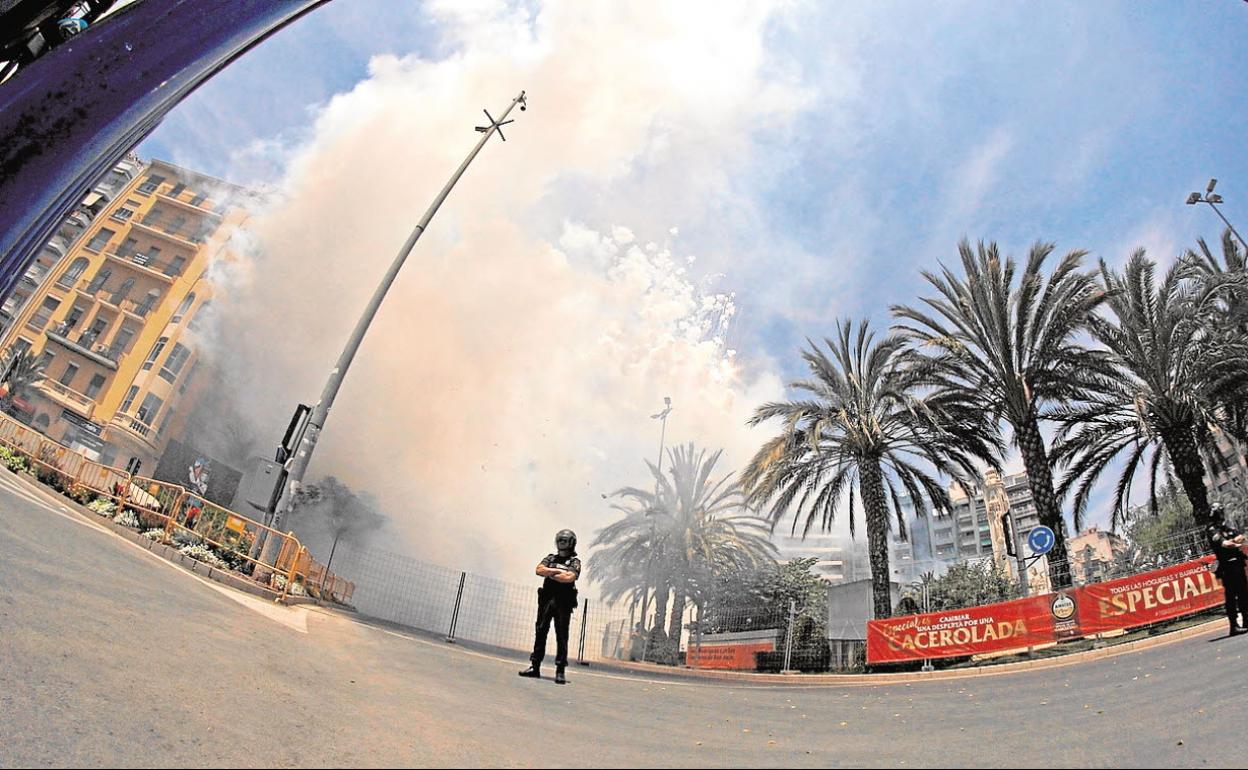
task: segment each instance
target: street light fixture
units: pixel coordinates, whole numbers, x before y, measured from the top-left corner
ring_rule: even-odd
[[[653,508],[646,513],[650,521],[651,536],[649,545],[650,553],[647,566],[646,583],[642,601],[642,625],[645,630],[649,611],[649,585],[653,577],[653,565],[655,554],[655,548],[656,526],[654,517],[659,512]],[[662,422],[654,500],[656,506],[658,505],[661,486],[661,473],[665,435],[666,421],[668,416],[673,409],[670,396],[664,396],[665,408],[658,413],[651,415],[651,419],[658,419]],[[647,629],[643,643],[642,661],[644,662],[648,651],[650,634]]]
[[[311,410],[289,461],[285,492],[280,501],[271,526],[280,532],[283,517],[293,506],[295,497],[307,469],[328,415],[349,367],[381,303],[409,254],[437,211],[473,160],[491,137],[497,132],[502,138],[501,127],[512,122],[506,118],[518,104],[523,111],[527,105],[525,92],[521,91],[497,120],[485,111],[490,125],[476,127],[476,131],[483,135],[434,200],[412,232],[395,258],[359,320],[328,379],[320,399]]]
[[[1198,203],[1207,203],[1223,221],[1227,227],[1247,249],[1248,245],[1218,208],[1216,204],[1224,202],[1222,196],[1213,192],[1217,183],[1217,178],[1210,180],[1203,196],[1198,192],[1191,192],[1186,201],[1186,205],[1194,205]]]

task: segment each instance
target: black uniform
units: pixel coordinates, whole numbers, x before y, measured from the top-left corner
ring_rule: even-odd
[[[1225,593],[1225,607],[1232,631],[1241,628],[1248,627],[1248,577],[1245,573],[1245,555],[1239,546],[1225,547],[1222,543],[1237,537],[1240,533],[1229,525],[1223,524],[1210,528],[1211,545],[1218,561],[1215,574],[1222,582]]]
[[[571,616],[578,603],[578,593],[574,583],[562,583],[547,576],[538,592],[538,606],[534,647],[530,660],[535,669],[544,659],[549,627],[554,620],[557,645],[556,666],[562,668],[567,666],[569,631]],[[555,553],[547,555],[541,562],[542,566],[574,572],[579,578],[581,570],[581,561],[573,555],[563,556]]]

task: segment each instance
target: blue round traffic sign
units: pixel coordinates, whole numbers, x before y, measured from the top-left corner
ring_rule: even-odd
[[[1028,545],[1035,556],[1043,555],[1048,553],[1055,545],[1055,535],[1052,529],[1044,525],[1040,525],[1032,529],[1028,535]]]

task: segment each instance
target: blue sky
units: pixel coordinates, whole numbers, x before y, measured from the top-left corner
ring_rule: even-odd
[[[353,113],[385,115],[370,130],[445,121],[450,108],[467,127],[479,116],[440,88],[471,91],[465,102],[497,109],[519,87],[531,88],[532,107],[473,179],[519,189],[494,195],[533,236],[557,244],[569,221],[605,234],[618,225],[698,260],[688,263],[693,277],[734,296],[738,315],[729,339],[744,374],[801,375],[795,353],[807,336],[823,337],[839,317],[865,317],[885,327],[890,303],[912,303],[925,286],[918,271],[954,257],[959,238],[995,240],[1018,257],[1037,239],[1119,263],[1138,245],[1167,261],[1200,237],[1217,240],[1221,224],[1207,207],[1184,206],[1186,195],[1217,175],[1229,218],[1248,224],[1248,162],[1243,139],[1248,109],[1248,54],[1242,44],[1248,5],[1242,2],[1118,3],[755,3],[632,16],[589,3],[403,3],[337,0],[275,37],[207,84],[170,115],[139,151],[246,184],[288,188],[312,168],[331,168],[328,140],[351,130]],[[438,222],[456,237],[469,226],[462,209],[476,193],[460,189]],[[529,150],[543,132],[561,134],[567,154]],[[433,173],[411,175],[411,196],[423,202],[435,188]],[[427,153],[439,137],[412,139],[411,154]],[[447,158],[463,153],[470,138],[448,139]],[[373,107],[380,98],[403,101],[405,113]],[[366,143],[347,163],[368,164]],[[553,77],[570,91],[540,90]],[[540,166],[514,159],[536,151]],[[602,145],[602,169],[594,166],[595,145]]]

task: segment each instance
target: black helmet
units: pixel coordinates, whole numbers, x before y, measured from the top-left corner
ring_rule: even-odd
[[[568,539],[570,542],[568,547],[571,549],[575,549],[577,542],[577,536],[571,529],[564,529],[557,532],[555,539],[557,545],[561,539]]]
[[[1224,509],[1221,503],[1214,503],[1210,505],[1210,519],[1216,524],[1222,524],[1225,520],[1225,514]]]

